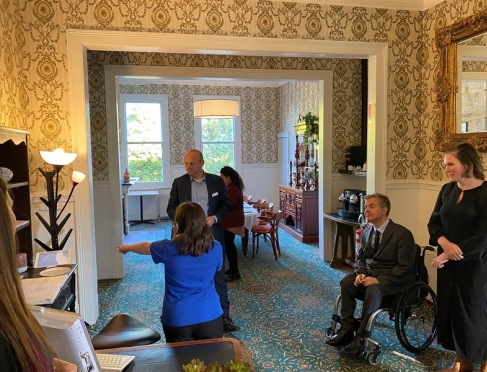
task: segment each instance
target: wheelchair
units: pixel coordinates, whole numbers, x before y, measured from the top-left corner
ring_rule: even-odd
[[[437,298],[435,293],[428,284],[429,278],[424,262],[425,252],[435,250],[429,246],[421,247],[416,244],[417,252],[415,262],[415,281],[409,288],[402,293],[395,296],[387,296],[383,298],[381,307],[371,314],[367,322],[364,334],[364,350],[359,357],[366,357],[371,365],[376,365],[380,362],[381,343],[372,339],[372,330],[380,313],[389,312],[389,319],[395,322],[395,332],[401,345],[409,352],[418,353],[428,348],[435,339],[437,331],[436,321],[437,313]],[[340,294],[335,301],[331,325],[326,331],[326,339],[331,338],[335,333],[337,323],[340,323],[339,308],[341,300]],[[367,356],[367,350],[371,351]]]

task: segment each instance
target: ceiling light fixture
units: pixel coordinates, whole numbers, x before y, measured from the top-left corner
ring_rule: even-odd
[[[216,83],[215,81],[214,96],[206,99],[201,99],[195,100],[193,104],[194,114],[194,118],[234,118],[240,116],[240,104],[238,100],[220,97],[216,96]]]

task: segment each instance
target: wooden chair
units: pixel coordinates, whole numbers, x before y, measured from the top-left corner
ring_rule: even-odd
[[[273,203],[265,202],[258,209],[257,207],[259,214],[260,214],[258,218],[259,224],[267,224],[269,220],[273,213],[273,209],[274,205]]]
[[[254,209],[255,207],[259,213],[262,214],[266,211],[273,211],[274,203],[268,202],[266,201],[257,206],[254,205]]]
[[[258,253],[259,247],[259,238],[262,234],[265,238],[268,236],[271,242],[272,247],[275,259],[276,260],[278,259],[277,254],[281,255],[279,243],[278,233],[279,223],[282,212],[283,211],[279,210],[274,212],[269,216],[261,216],[262,219],[267,219],[269,223],[265,224],[259,224],[251,228],[252,238],[252,259]]]
[[[266,199],[259,199],[255,201],[247,201],[247,205],[248,204],[257,209],[261,207],[262,204],[266,202]]]

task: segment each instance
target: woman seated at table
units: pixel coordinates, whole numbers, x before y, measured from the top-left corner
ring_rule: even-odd
[[[223,218],[222,223],[224,231],[224,240],[226,255],[228,260],[229,266],[228,270],[226,270],[226,282],[240,279],[241,277],[239,272],[237,250],[234,240],[236,234],[243,236],[245,234],[244,225],[245,219],[243,205],[243,195],[244,185],[242,180],[238,173],[233,168],[226,166],[221,169],[220,174],[227,188],[227,194],[230,200],[231,206],[230,210],[227,215]]]

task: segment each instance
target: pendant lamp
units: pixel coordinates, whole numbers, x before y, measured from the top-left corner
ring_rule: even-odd
[[[220,97],[216,95],[216,83],[215,81],[214,94],[212,97],[203,99],[198,99],[194,101],[193,105],[195,118],[234,118],[240,116],[240,105],[239,101],[233,99]]]
[[[234,118],[240,116],[239,111],[239,102],[235,100],[227,99],[211,99],[207,99],[194,101],[194,118]]]

